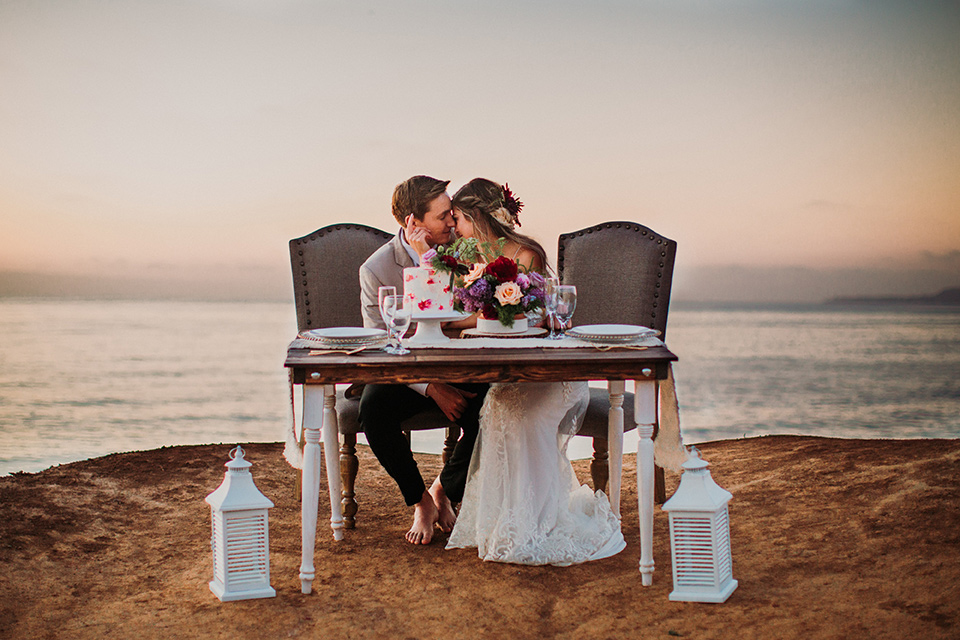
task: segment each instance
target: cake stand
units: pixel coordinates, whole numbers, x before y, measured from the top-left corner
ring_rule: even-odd
[[[407,340],[407,344],[416,345],[436,344],[447,342],[451,339],[442,332],[441,322],[458,320],[469,316],[470,314],[452,311],[450,312],[417,312],[412,315],[412,322],[417,322],[417,329],[414,335]]]

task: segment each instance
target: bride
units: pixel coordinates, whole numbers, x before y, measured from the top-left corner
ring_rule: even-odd
[[[587,382],[554,382],[546,383],[505,383],[492,385],[481,410],[480,435],[474,450],[460,513],[446,548],[476,547],[482,560],[534,565],[569,565],[612,556],[625,548],[619,520],[611,510],[606,495],[579,484],[566,452],[567,444],[581,424],[589,398]],[[458,236],[488,242],[504,238],[501,254],[515,260],[524,269],[545,272],[547,256],[538,242],[515,231],[522,205],[505,186],[478,177],[461,188],[452,199]]]

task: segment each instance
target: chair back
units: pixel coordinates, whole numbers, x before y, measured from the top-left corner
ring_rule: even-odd
[[[618,323],[616,324],[637,324],[659,330],[665,336],[677,243],[658,234],[638,223],[617,221],[604,223],[558,236],[558,276],[562,284],[572,284],[578,287],[577,305],[574,316],[574,325]]]
[[[371,254],[394,236],[389,233],[366,225],[342,223],[323,227],[303,237],[290,240],[289,244],[298,327],[300,331],[325,327],[352,326],[363,326],[360,297],[359,268]]]

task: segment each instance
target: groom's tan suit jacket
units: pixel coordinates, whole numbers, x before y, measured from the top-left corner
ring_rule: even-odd
[[[398,294],[403,294],[403,268],[416,266],[409,254],[401,242],[399,232],[393,238],[378,249],[362,264],[359,270],[363,323],[364,327],[385,329],[385,325],[379,313],[378,294],[380,286],[395,286]]]

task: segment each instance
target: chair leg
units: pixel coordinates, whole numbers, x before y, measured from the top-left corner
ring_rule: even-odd
[[[590,466],[590,470],[594,490],[606,491],[609,475],[607,439],[598,437],[593,438],[594,454]],[[656,504],[664,504],[666,500],[665,472],[663,468],[655,465],[654,484],[654,499]]]
[[[594,454],[590,466],[590,470],[594,491],[606,491],[609,475],[609,471],[608,460],[609,456],[608,449],[608,439],[594,436],[593,441]]]
[[[298,502],[302,502],[302,469],[299,469],[296,475],[295,484],[295,494]],[[302,427],[299,439],[299,445],[301,453],[304,450],[306,441],[305,438],[305,431]]]
[[[655,504],[663,504],[666,500],[665,473],[663,468],[659,466],[655,466],[654,481],[654,500]]]
[[[452,456],[460,435],[460,428],[456,425],[450,425],[446,431],[446,436],[442,453],[442,460],[444,465]]]
[[[345,529],[355,529],[355,517],[359,508],[355,499],[355,484],[358,473],[359,462],[356,453],[356,434],[343,434],[340,449],[340,471],[342,487],[341,494],[341,502]]]

